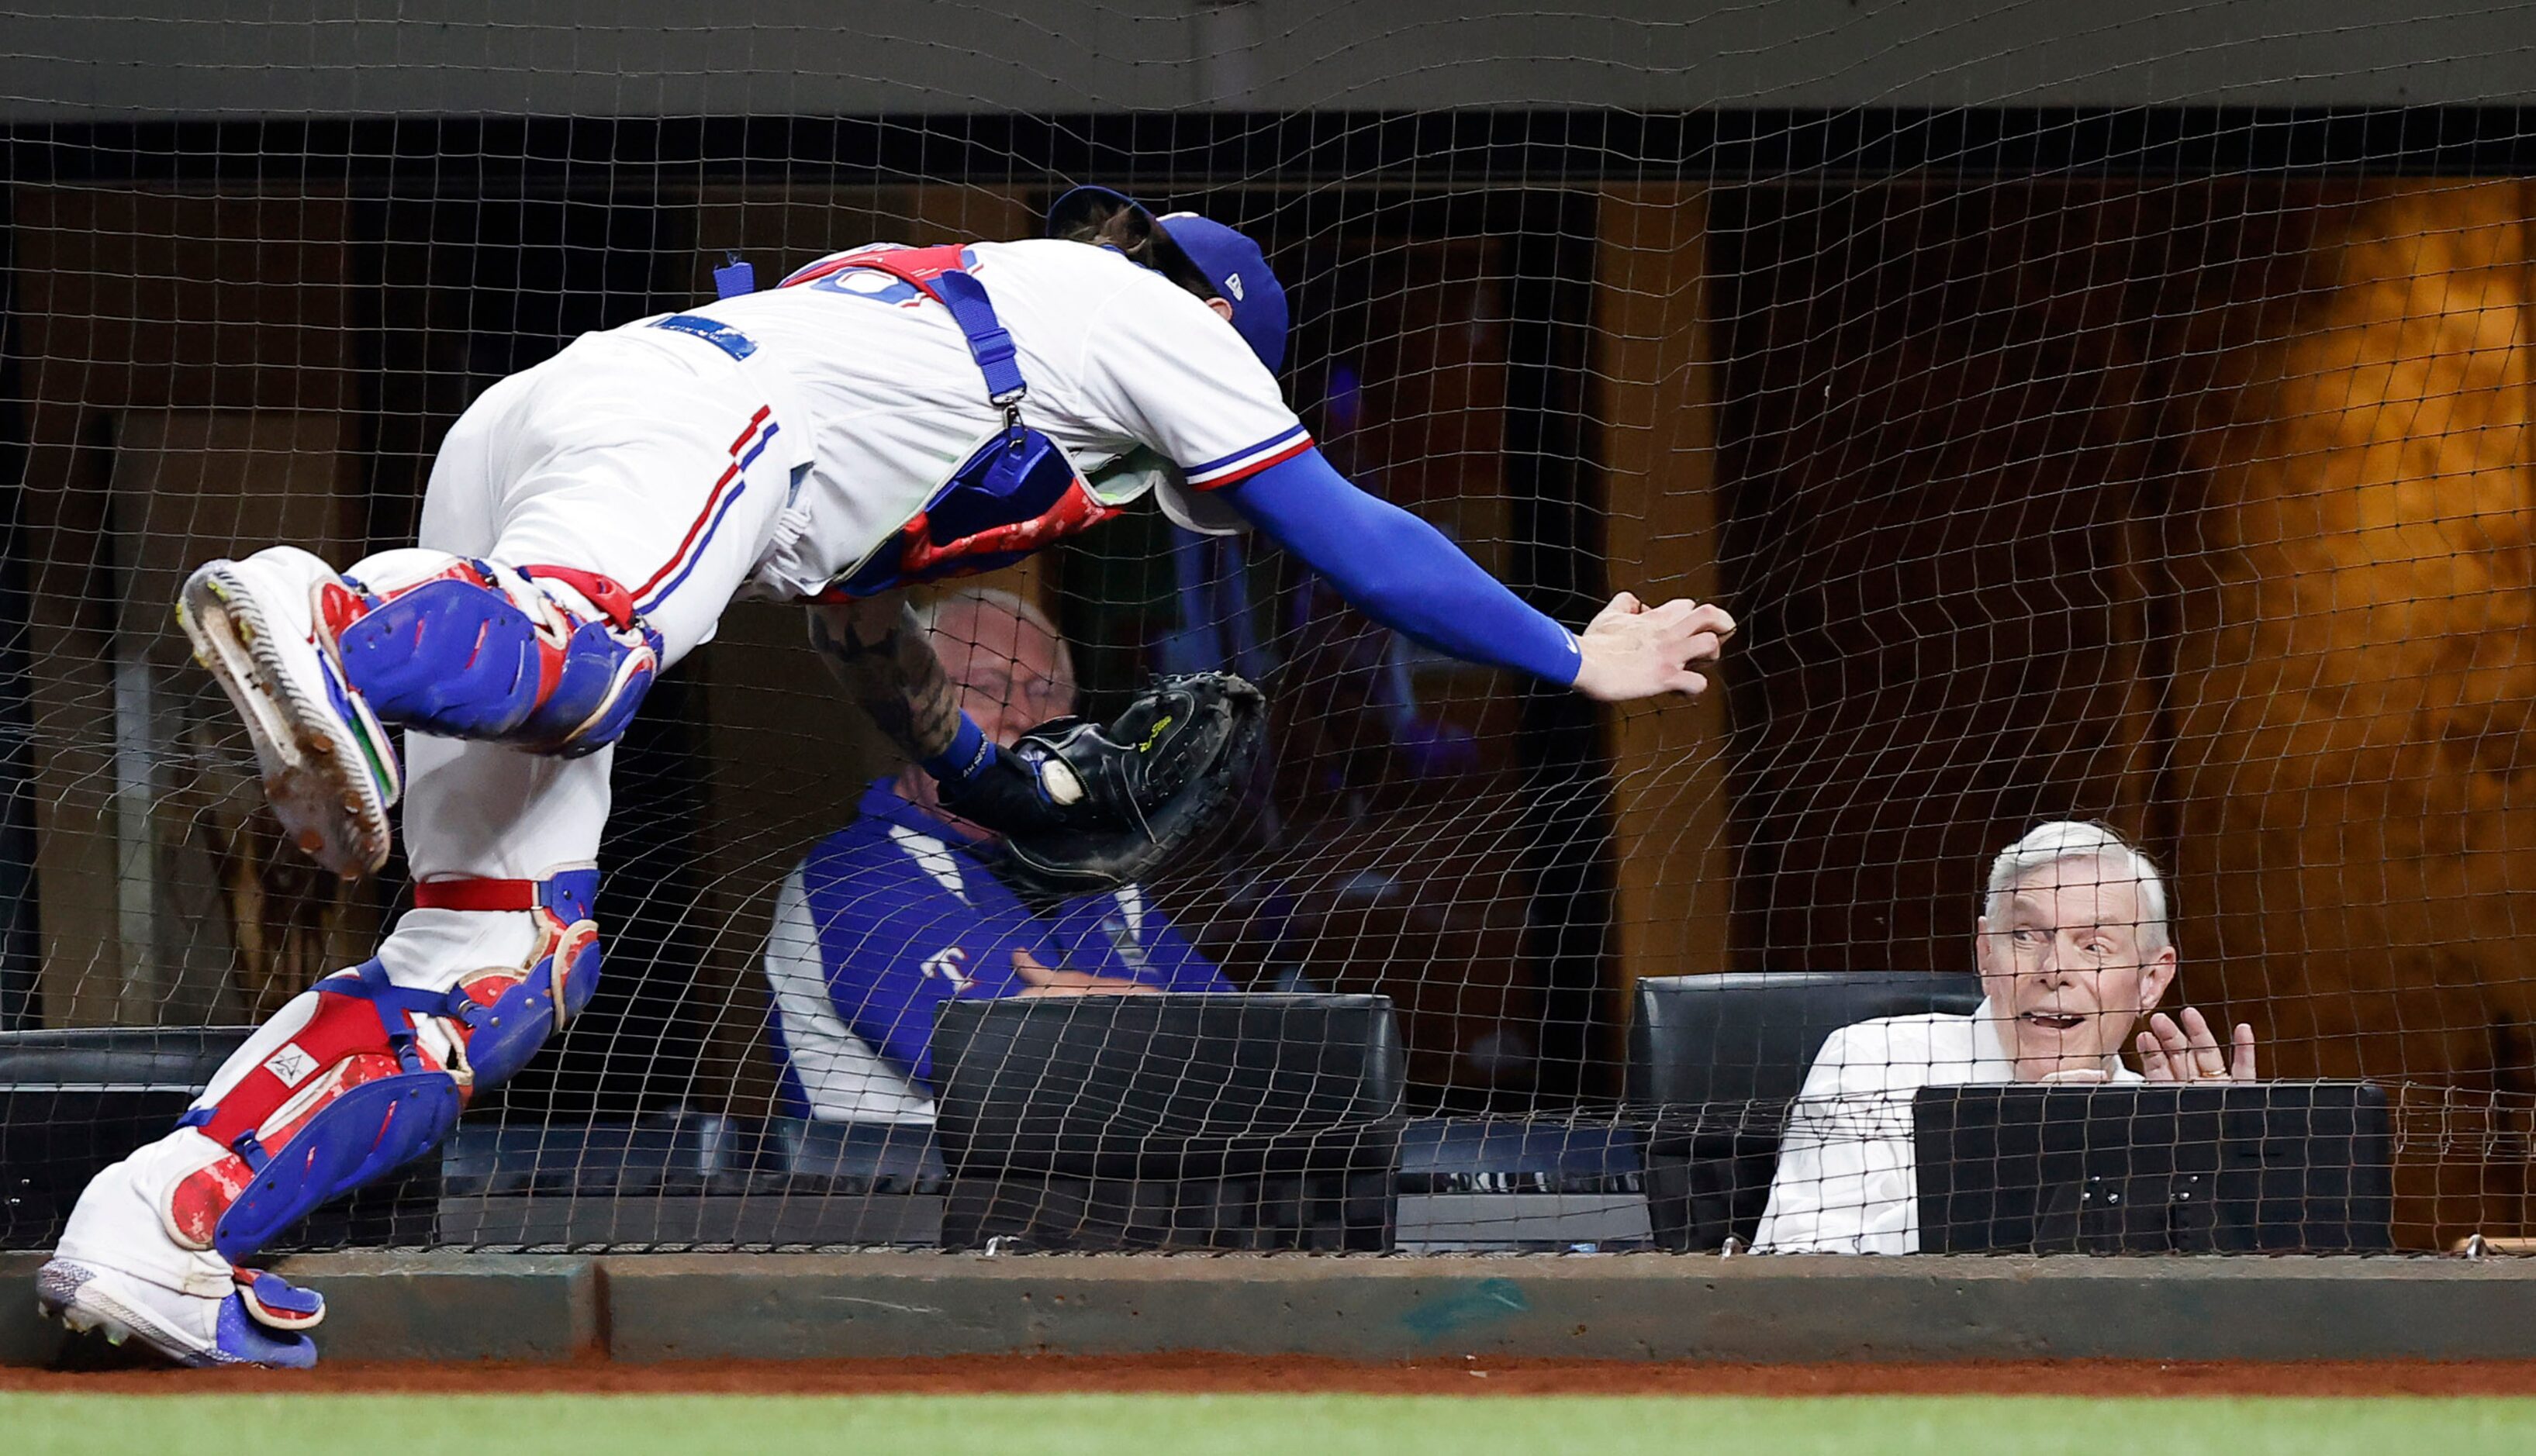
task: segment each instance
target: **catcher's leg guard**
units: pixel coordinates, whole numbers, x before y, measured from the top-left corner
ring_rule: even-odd
[[[466,1059],[476,1087],[495,1086],[516,1073],[552,1034],[564,1028],[588,1003],[600,976],[601,948],[591,909],[597,886],[597,871],[573,871],[541,881],[474,879],[428,881],[415,886],[416,908],[470,911],[539,911],[548,928],[539,955],[526,972],[489,972],[463,979],[450,995],[453,1012],[462,1024]]]
[[[239,1270],[235,1276],[237,1288],[234,1295],[247,1316],[269,1329],[289,1333],[305,1331],[323,1322],[324,1298],[317,1291],[292,1285],[279,1275],[268,1271]]]
[[[384,553],[361,564],[364,579],[346,578],[319,589],[319,613],[346,679],[381,721],[448,737],[498,741],[540,752],[577,755],[594,751],[621,735],[660,666],[663,639],[635,614],[630,594],[608,577],[548,565],[518,568],[414,549]],[[569,588],[573,601],[558,600],[546,582]]]
[[[418,548],[385,552],[359,563],[364,579],[347,577],[307,551],[277,546],[240,561],[215,560],[192,573],[179,598],[178,616],[199,660],[225,689],[254,737],[267,795],[295,845],[338,874],[356,879],[382,864],[390,848],[389,810],[401,795],[404,776],[386,723],[445,736],[496,740],[534,751],[575,755],[596,751],[622,734],[660,665],[663,639],[634,614],[629,594],[607,578],[563,567],[509,568]]]
[[[539,912],[543,932],[529,966],[475,972],[444,992],[395,985],[377,960],[320,981],[306,1024],[214,1104],[197,1107],[179,1120],[218,1143],[224,1152],[176,1183],[164,1214],[168,1233],[182,1248],[212,1248],[229,1260],[244,1259],[314,1208],[430,1150],[448,1133],[473,1091],[507,1078],[588,1000],[598,979],[600,947],[590,910],[597,872],[576,870],[541,881],[442,880],[416,886],[417,908]]]

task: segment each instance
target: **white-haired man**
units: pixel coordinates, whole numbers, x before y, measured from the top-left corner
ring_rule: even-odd
[[[1047,905],[1031,902],[998,880],[1001,837],[942,807],[932,776],[913,765],[872,784],[860,800],[857,820],[815,845],[782,883],[762,966],[771,989],[770,1035],[781,1070],[781,1105],[788,1113],[821,1120],[924,1124],[934,1120],[930,1037],[937,1011],[948,1000],[1230,990],[1234,987],[1135,884]],[[917,619],[966,713],[990,742],[1008,746],[1039,723],[1074,712],[1076,687],[1067,644],[1044,612],[1008,593],[971,587],[919,608]]]
[[[1788,1121],[1756,1250],[1770,1252],[1914,1253],[1919,1243],[1913,1098],[1924,1086],[1984,1083],[2251,1081],[2257,1075],[2252,1029],[2241,1023],[2225,1047],[2199,1011],[2154,1012],[2178,969],[2164,882],[2146,856],[2103,825],[2062,821],[2041,825],[2002,852],[1991,865],[1974,949],[1987,999],[1972,1015],[1908,1015],[1863,1022],[1837,1031],[1819,1051]],[[2120,1059],[2126,1041],[2139,1056],[2138,1071]]]

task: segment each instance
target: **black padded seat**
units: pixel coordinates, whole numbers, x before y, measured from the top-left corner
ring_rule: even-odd
[[[1389,998],[1362,994],[1173,994],[951,1002],[938,1014],[931,1050],[939,1091],[937,1136],[952,1178],[942,1239],[954,1248],[1007,1238],[1043,1248],[1384,1248],[1392,1241],[1403,1126],[1404,1059]]]
[[[0,1032],[0,1248],[37,1249],[50,1247],[81,1189],[96,1171],[168,1129],[252,1029],[138,1027]]]
[[[1648,1129],[1645,1173],[1652,1229],[1660,1246],[1707,1251],[1752,1238],[1764,1211],[1788,1105],[1797,1096],[1817,1053],[1835,1029],[1870,1019],[1926,1013],[1970,1014],[1983,1000],[1979,977],[1970,973],[1843,971],[1739,973],[1641,980],[1637,984],[1627,1078],[1627,1103]]]

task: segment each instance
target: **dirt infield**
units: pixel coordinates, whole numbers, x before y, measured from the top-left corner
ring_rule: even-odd
[[[484,1364],[339,1363],[310,1372],[124,1369],[76,1371],[0,1368],[0,1390],[149,1394],[287,1391],[474,1393],[635,1392],[738,1394],[1222,1393],[1839,1395],[1881,1394],[2034,1394],[2111,1396],[2218,1396],[2536,1395],[2536,1361],[2337,1362],[1968,1361],[1951,1363],[1774,1365],[1473,1359],[1377,1365],[1321,1359],[1174,1355],[1126,1358],[1036,1357],[793,1362],[723,1361],[680,1363]]]

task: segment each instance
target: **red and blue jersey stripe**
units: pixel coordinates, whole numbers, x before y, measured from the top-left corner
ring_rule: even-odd
[[[1186,483],[1194,488],[1213,489],[1236,482],[1313,448],[1314,443],[1303,425],[1299,424],[1264,441],[1205,463],[1183,467]]]
[[[653,612],[684,583],[746,487],[745,471],[760,458],[780,430],[769,407],[761,406],[729,448],[729,463],[716,481],[702,509],[691,522],[674,555],[632,593],[637,612]]]

